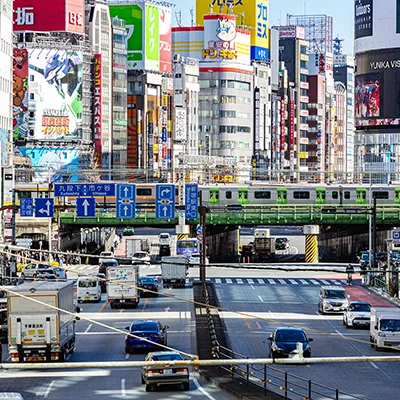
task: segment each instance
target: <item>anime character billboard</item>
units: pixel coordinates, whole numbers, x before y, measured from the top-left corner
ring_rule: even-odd
[[[66,52],[62,50],[34,49],[29,51],[29,101],[35,104],[34,113],[34,139],[44,140],[49,139],[72,139],[81,138],[82,132],[82,72],[83,62],[82,53],[76,52]]]
[[[28,109],[28,53],[26,49],[22,49],[14,48],[13,51],[13,135],[14,139],[23,139],[27,137],[28,131],[29,116]]]

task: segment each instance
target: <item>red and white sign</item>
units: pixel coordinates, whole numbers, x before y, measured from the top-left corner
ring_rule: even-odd
[[[281,129],[281,150],[284,151],[285,149],[285,100],[282,99],[281,102],[281,119],[280,123]]]
[[[94,141],[95,153],[97,153],[99,162],[101,165],[102,141],[102,107],[101,103],[102,97],[102,58],[101,54],[95,54],[94,57],[94,119],[93,123],[94,129]]]
[[[295,121],[295,106],[294,91],[292,88],[290,91],[290,126],[289,130],[290,134],[290,150],[294,152],[294,141]]]
[[[296,38],[301,40],[305,40],[305,29],[304,27],[296,26],[274,26],[273,28],[278,30],[279,32],[279,38]]]
[[[69,32],[73,33],[84,34],[84,0],[14,0],[14,11],[13,28],[14,32],[28,31],[45,32]]]
[[[171,45],[172,19],[171,8],[166,8],[162,7],[159,11],[159,17],[160,19],[159,24],[160,50],[159,57],[160,72],[172,72],[172,67],[171,56],[172,58],[171,49]]]

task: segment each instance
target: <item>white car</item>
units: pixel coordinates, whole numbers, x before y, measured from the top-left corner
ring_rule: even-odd
[[[114,256],[113,252],[101,252],[99,262],[100,263],[107,261],[113,258],[114,258]]]
[[[370,323],[370,315],[371,305],[366,302],[360,302],[356,301],[354,302],[350,302],[346,310],[343,315],[343,324],[346,325],[346,328],[358,326],[365,327],[369,327]]]
[[[171,243],[171,237],[169,233],[160,233],[159,238],[159,244],[163,244],[170,245]]]
[[[201,263],[201,257],[200,253],[193,253],[189,261],[189,264],[192,265],[200,265]],[[209,264],[209,260],[207,256],[206,258],[205,263],[207,265]]]
[[[132,255],[132,262],[135,263],[139,263],[150,264],[150,257],[148,253],[143,251],[139,251],[141,252],[137,252]]]

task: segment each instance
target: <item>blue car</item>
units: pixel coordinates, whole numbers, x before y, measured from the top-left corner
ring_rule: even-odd
[[[53,268],[54,271],[58,280],[67,280],[67,274],[66,270],[65,270],[61,268]]]
[[[292,358],[296,353],[296,346],[298,342],[303,343],[303,357],[311,357],[311,349],[308,343],[314,340],[307,337],[303,329],[298,328],[284,327],[277,328],[269,338],[270,344],[270,349],[269,356],[272,358]]]
[[[151,343],[141,339],[127,335],[125,339],[125,352],[128,353],[132,352],[138,349],[153,349],[158,347],[158,345],[167,345],[167,331],[170,327],[162,325],[159,321],[141,321],[139,322],[134,322],[129,326],[125,328],[130,331],[129,332],[134,335],[151,341]]]

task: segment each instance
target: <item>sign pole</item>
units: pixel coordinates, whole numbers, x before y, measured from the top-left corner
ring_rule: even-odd
[[[201,252],[200,275],[200,279],[203,285],[207,284],[206,283],[206,207],[203,205],[202,200],[202,193],[200,190],[199,199],[199,206],[200,224],[202,227],[202,231]]]

